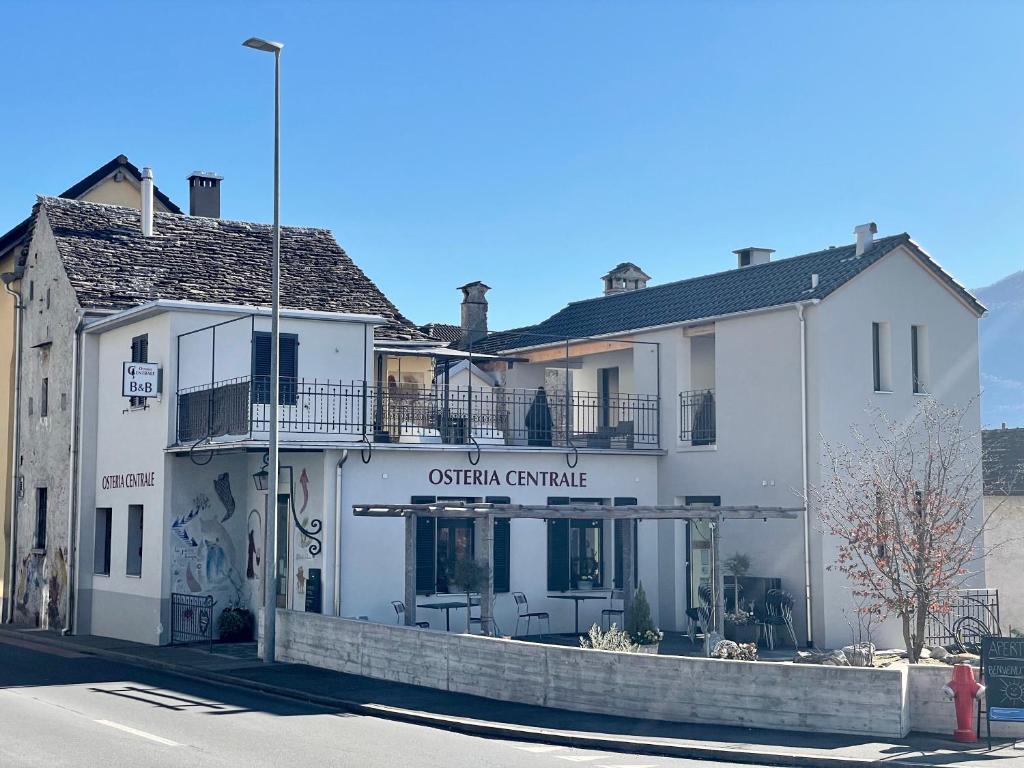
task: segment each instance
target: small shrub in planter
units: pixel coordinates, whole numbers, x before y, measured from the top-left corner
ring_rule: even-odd
[[[629,613],[626,617],[626,628],[633,643],[639,645],[639,652],[656,654],[663,634],[653,623],[650,606],[641,582],[636,590]]]
[[[223,610],[218,619],[218,629],[219,639],[224,642],[249,642],[254,639],[255,619],[253,613],[244,607],[228,607]]]
[[[741,643],[757,643],[759,631],[756,621],[756,617],[752,610],[746,610],[738,608],[732,612],[724,615],[724,626],[726,639]]]
[[[587,637],[580,637],[580,648],[633,653],[639,652],[639,646],[631,640],[629,633],[612,624],[608,632],[603,632],[599,625],[594,624],[589,631]]]

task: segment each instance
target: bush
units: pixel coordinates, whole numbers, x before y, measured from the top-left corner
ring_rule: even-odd
[[[226,642],[251,642],[254,636],[255,620],[253,613],[247,609],[239,607],[223,609],[218,619],[218,632],[220,640]]]
[[[663,633],[654,626],[650,606],[641,582],[634,595],[633,601],[626,619],[626,628],[632,641],[639,645],[651,645],[659,643],[663,637]]]
[[[639,646],[631,640],[629,633],[612,624],[608,632],[603,632],[599,625],[594,624],[589,631],[587,637],[580,637],[580,648],[589,649],[634,653],[639,651]]]
[[[727,640],[723,640],[716,643],[710,655],[712,658],[736,660],[757,661],[758,657],[758,652],[756,644],[752,643],[737,643]]]

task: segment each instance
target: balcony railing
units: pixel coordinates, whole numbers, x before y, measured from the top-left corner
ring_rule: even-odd
[[[686,391],[680,393],[680,438],[681,442],[695,446],[704,446],[716,444],[716,412],[715,395],[713,389]]]
[[[364,436],[376,442],[519,445],[541,447],[625,449],[659,447],[659,401],[655,395],[617,394],[495,387],[435,386],[423,387],[404,385],[379,388],[365,382],[332,382],[312,380],[282,380],[280,389],[279,430],[295,439],[358,440]],[[250,435],[269,431],[269,377],[245,377],[182,390],[178,394],[178,442],[186,443],[229,435]]]

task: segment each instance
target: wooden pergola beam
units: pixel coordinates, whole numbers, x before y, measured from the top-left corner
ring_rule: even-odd
[[[617,506],[589,504],[549,505],[435,503],[431,504],[353,504],[354,516],[379,517],[405,517],[424,515],[440,518],[482,518],[490,516],[514,519],[579,519],[668,520],[720,520],[795,519],[804,509],[800,507],[723,506],[719,507],[695,506]]]

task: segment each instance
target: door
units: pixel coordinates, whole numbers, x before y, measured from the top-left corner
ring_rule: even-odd
[[[598,370],[598,397],[599,403],[598,426],[602,428],[615,427],[618,423],[619,368],[615,367],[610,368],[602,368]]]
[[[278,498],[277,513],[276,539],[277,566],[275,570],[277,594],[277,607],[282,608],[289,608],[288,579],[290,556],[289,545],[290,537],[289,494],[280,494]]]

